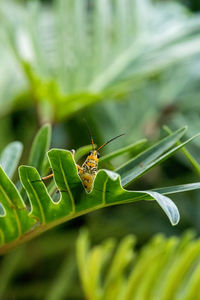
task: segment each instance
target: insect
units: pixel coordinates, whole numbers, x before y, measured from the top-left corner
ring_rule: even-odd
[[[98,151],[107,145],[107,144],[120,137],[125,134],[121,134],[109,140],[102,145],[96,150],[95,151],[95,147],[92,135],[88,126],[89,125],[87,125],[92,145],[92,149],[88,154],[86,159],[82,165],[83,166],[76,165],[78,170],[78,174],[80,177],[83,185],[85,189],[88,193],[92,190],[94,181],[95,178],[98,170],[98,163],[100,155]],[[43,182],[45,180],[53,177],[53,174],[48,175],[48,176],[41,178]],[[72,154],[74,155],[75,150],[72,150]]]
[[[107,145],[107,144],[125,134],[121,134],[113,138],[106,142],[102,145],[96,150],[95,149],[94,142],[91,134],[89,130],[92,145],[92,149],[89,153],[85,161],[81,167],[78,165],[77,164],[78,172],[78,173],[81,179],[83,185],[85,189],[88,193],[92,190],[94,181],[95,178],[98,170],[98,162],[100,155],[98,151]]]

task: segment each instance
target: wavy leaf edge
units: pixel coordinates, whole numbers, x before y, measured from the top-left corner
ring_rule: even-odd
[[[29,200],[31,204],[31,210],[27,212],[27,208],[20,211],[20,215],[24,218],[23,223],[29,218],[29,224],[26,228],[26,232],[11,239],[0,248],[0,253],[2,253],[15,244],[17,245],[49,229],[54,226],[79,216],[97,209],[113,205],[123,204],[143,200],[151,201],[154,200],[160,205],[168,217],[172,225],[176,225],[179,221],[180,217],[178,210],[176,206],[171,199],[155,191],[147,191],[149,190],[139,191],[125,190],[122,185],[119,173],[104,169],[100,169],[97,173],[93,189],[89,194],[85,191],[78,173],[75,160],[70,150],[52,149],[47,152],[48,158],[54,174],[54,178],[57,188],[60,192],[60,196],[59,200],[55,202],[49,194],[47,188],[43,182],[36,168],[29,166],[23,165],[19,167],[19,172],[20,180],[28,195]],[[9,217],[12,210],[11,206],[8,214],[3,202],[2,203],[4,214],[0,216],[0,222],[4,221],[6,225]],[[6,176],[10,183],[17,193],[21,202],[25,207],[25,204],[17,189],[13,183],[2,170],[6,179]],[[1,229],[1,235],[5,233]],[[71,185],[74,181],[75,186]]]

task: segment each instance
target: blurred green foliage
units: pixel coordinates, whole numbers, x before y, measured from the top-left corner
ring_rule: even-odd
[[[82,231],[77,242],[77,258],[80,276],[85,298],[91,300],[105,300],[109,299],[130,300],[148,300],[170,300],[174,299],[191,300],[195,300],[199,299],[200,295],[199,285],[200,281],[200,243],[199,239],[195,240],[193,232],[189,232],[180,239],[176,237],[166,238],[161,234],[156,236],[146,245],[139,251],[135,251],[135,244],[136,240],[134,236],[127,236],[121,241],[116,249],[116,241],[112,239],[107,240],[91,249],[87,231]]]

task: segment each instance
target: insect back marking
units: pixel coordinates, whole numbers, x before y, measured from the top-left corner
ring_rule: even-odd
[[[107,145],[107,144],[121,136],[125,134],[121,134],[113,138],[106,142],[102,145],[96,150],[95,149],[94,143],[91,132],[88,125],[86,121],[85,121],[87,126],[91,141],[93,150],[90,151],[85,161],[81,167],[78,165],[77,164],[78,172],[78,173],[81,179],[83,185],[85,189],[88,193],[92,191],[94,182],[98,169],[98,164],[99,158],[100,156],[98,151]]]
[[[96,150],[92,150],[94,151],[90,151],[85,161],[82,166],[82,167],[79,168],[79,175],[83,184],[83,185],[87,192],[89,192],[91,191],[93,187],[93,183],[97,173],[98,167],[98,163],[99,155]]]

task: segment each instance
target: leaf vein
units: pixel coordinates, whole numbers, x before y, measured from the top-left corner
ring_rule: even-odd
[[[102,200],[102,202],[105,206],[106,204],[106,188],[108,180],[108,177],[107,177],[103,185]]]
[[[62,166],[62,164],[60,159],[59,157],[59,162],[61,171],[63,176],[64,182],[67,189],[68,194],[70,198],[72,206],[72,213],[75,213],[75,203],[74,198],[69,187],[69,185],[65,175],[64,170]]]
[[[28,177],[27,179],[27,183],[28,181],[29,185],[31,188],[33,192],[35,197],[38,204],[42,219],[42,224],[45,224],[46,222],[45,214],[42,206],[38,196],[35,190],[32,185],[30,180],[29,179]]]
[[[13,210],[15,217],[17,225],[18,235],[19,236],[21,236],[22,232],[21,227],[21,225],[18,214],[17,213],[15,205],[13,204],[8,195],[2,186],[3,185],[0,185],[0,189],[6,199],[9,204],[11,209]]]

